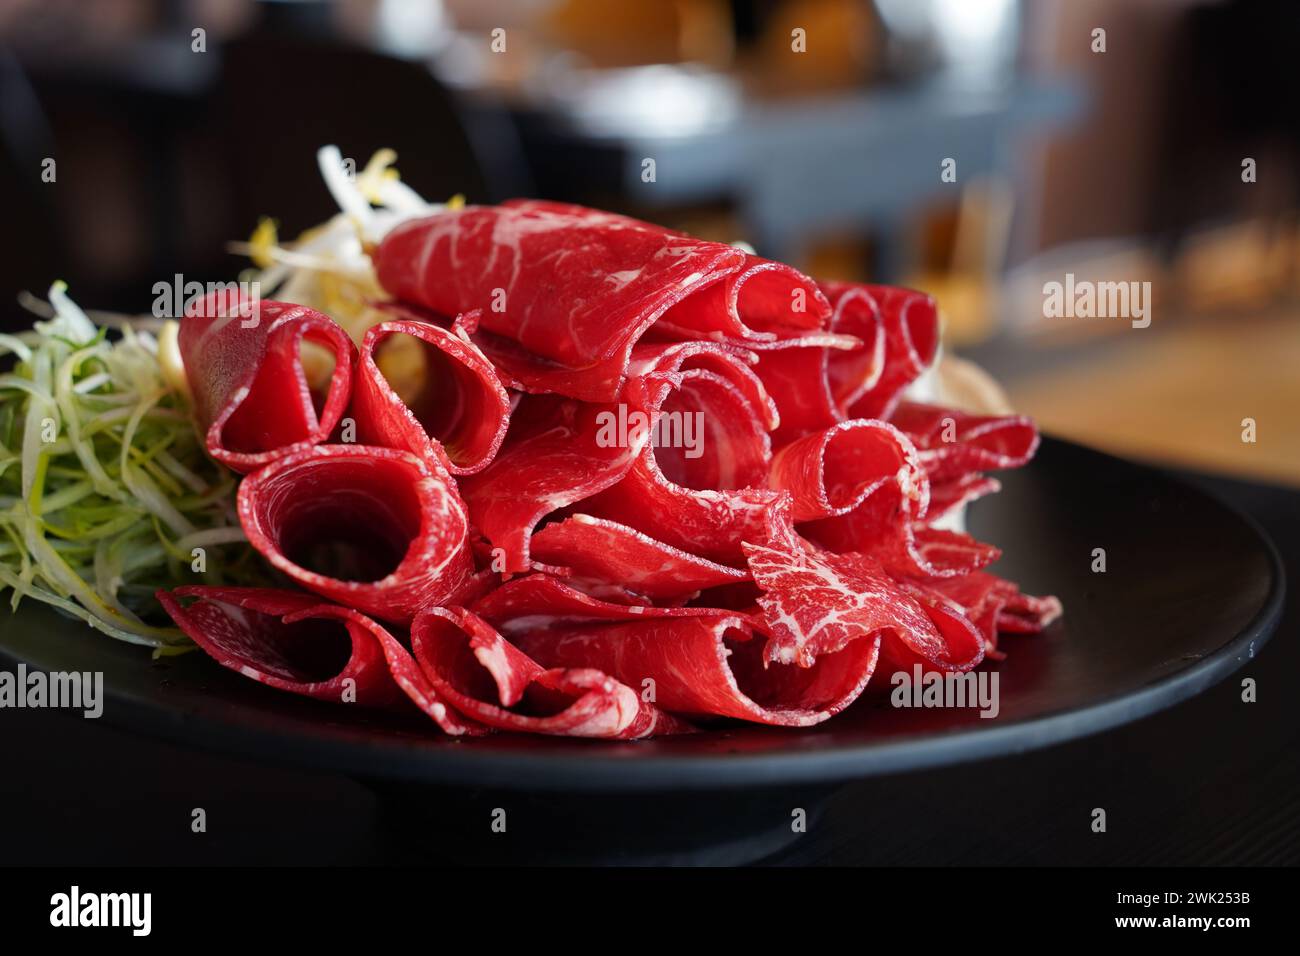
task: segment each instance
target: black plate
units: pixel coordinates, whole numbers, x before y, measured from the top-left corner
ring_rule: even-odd
[[[0,623],[0,658],[48,670],[104,671],[107,722],[190,745],[384,780],[453,786],[560,791],[712,789],[735,786],[814,784],[1024,751],[1127,723],[1199,692],[1249,660],[1277,626],[1284,592],[1283,573],[1271,542],[1245,518],[1205,495],[1153,470],[1050,438],[1029,468],[1003,476],[1004,492],[972,507],[971,532],[1003,547],[1006,555],[995,569],[1033,593],[1055,593],[1064,601],[1066,616],[1041,636],[1004,638],[1009,658],[1000,664],[1001,715],[981,720],[973,710],[903,710],[869,697],[818,728],[795,730],[733,725],[703,734],[627,743],[511,736],[464,740],[438,735],[429,724],[375,715],[285,695],[225,671],[198,653],[154,664],[143,650],[119,644],[42,608],[28,606]],[[1105,548],[1107,572],[1092,573],[1093,549]]]

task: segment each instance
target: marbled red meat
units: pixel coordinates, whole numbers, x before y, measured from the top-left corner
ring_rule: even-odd
[[[566,520],[548,525],[532,537],[532,554],[535,560],[563,570],[569,583],[590,594],[594,588],[616,584],[653,601],[670,602],[693,597],[701,590],[749,580],[748,571],[714,562],[666,544],[625,525],[583,514],[576,514]]]
[[[498,572],[521,572],[530,569],[530,538],[539,521],[561,508],[585,500],[617,482],[628,472],[649,434],[633,434],[627,442],[602,443],[599,438],[603,420],[618,421],[619,406],[612,404],[595,405],[552,395],[524,397],[516,409],[506,443],[490,466],[460,482],[474,524],[487,538],[498,554]]]
[[[359,442],[404,449],[418,455],[435,457],[453,474],[461,475],[479,472],[490,464],[506,435],[511,401],[488,360],[470,340],[464,329],[477,321],[475,316],[448,329],[411,315],[373,326],[363,340],[351,408]],[[423,379],[420,391],[409,403],[399,396],[380,369],[376,354],[397,336],[408,336],[420,345]]]
[[[1061,603],[1054,596],[1041,598],[1023,594],[1014,583],[985,572],[976,571],[963,576],[938,580],[910,581],[904,583],[911,593],[938,596],[955,603],[983,636],[986,655],[994,659],[1003,659],[1006,655],[997,649],[998,632],[1031,634],[1039,632],[1062,613]]]
[[[220,664],[280,689],[331,700],[351,686],[366,705],[419,707],[448,733],[518,732],[623,739],[684,732],[725,717],[786,727],[816,724],[850,706],[880,671],[964,672],[1002,654],[998,634],[1039,632],[1061,612],[1058,600],[1032,597],[985,569],[1001,552],[954,529],[953,512],[999,486],[985,471],[1023,465],[1038,446],[1033,424],[1020,416],[982,416],[904,400],[904,390],[933,365],[939,344],[936,303],[918,291],[849,283],[815,283],[793,268],[622,216],[555,202],[521,201],[446,211],[396,226],[372,253],[390,319],[368,331],[357,358],[347,337],[324,315],[281,303],[263,303],[260,327],[187,316],[180,334],[201,423],[213,455],[246,472],[237,507],[248,541],[281,573],[308,593],[194,587],[159,596],[179,625]],[[325,395],[311,395],[297,354],[304,339],[330,348],[337,366]],[[397,335],[425,369],[417,393],[409,378],[386,379],[381,352]]]
[[[449,315],[481,309],[481,345],[511,383],[530,391],[554,391],[588,401],[614,400],[626,374],[633,347],[656,322],[667,316],[661,332],[672,337],[701,338],[750,337],[767,339],[823,327],[831,310],[813,282],[785,265],[763,261],[725,244],[700,240],[626,217],[566,204],[524,200],[493,207],[469,207],[398,225],[383,241],[374,256],[379,281],[394,297]]]
[[[323,602],[313,595],[272,589],[189,586],[157,593],[160,603],[180,628],[213,659],[229,669],[272,687],[332,703],[394,709],[414,703],[447,734],[481,734],[486,728],[448,708],[437,695],[405,647],[383,627],[355,610]]]
[[[647,424],[650,439],[643,443],[624,476],[582,506],[586,512],[626,524],[668,544],[718,562],[735,563],[741,559],[741,542],[761,529],[764,511],[778,495],[764,488],[771,458],[769,428],[776,417],[763,388],[745,362],[729,352],[671,350],[660,355],[627,383],[621,407]]]
[[[543,668],[476,615],[460,607],[433,607],[419,616],[412,626],[412,645],[415,658],[435,691],[465,714],[496,730],[602,738],[627,739],[691,731],[690,725],[643,700],[638,691],[586,664],[573,667]]]
[[[872,320],[861,312],[873,312],[878,316],[883,339],[883,363],[877,376],[869,374],[858,380],[845,366],[833,373],[836,391],[844,403],[844,416],[852,418],[888,418],[901,398],[903,389],[934,363],[939,343],[938,310],[933,298],[923,293],[908,289],[884,286],[823,283],[830,301],[840,303],[843,297],[855,292],[870,299],[872,306],[855,297],[840,331],[864,337],[863,327],[870,327]],[[850,362],[851,356],[845,356],[843,362]],[[871,386],[863,387],[866,381],[872,381]]]
[[[210,455],[236,471],[247,472],[328,439],[348,404],[356,350],[346,333],[326,315],[305,307],[283,302],[242,299],[238,294],[217,293],[191,304],[180,323],[179,346],[193,398],[195,415]],[[335,365],[325,396],[312,396],[299,354],[305,341],[321,347],[331,353]]]
[[[1025,416],[981,416],[943,407],[903,401],[894,410],[888,420],[908,436],[918,450],[918,456],[931,482],[936,484],[958,480],[977,472],[1021,467],[1031,459],[1038,446],[1039,438],[1033,422]]]
[[[916,660],[942,670],[968,671],[982,660],[984,645],[977,632],[964,618],[911,599],[879,562],[860,552],[837,554],[823,550],[800,537],[781,509],[773,512],[769,534],[765,543],[744,545],[749,568],[762,594],[758,599],[771,632],[762,654],[767,662],[812,667],[821,656],[834,654],[861,638],[874,635],[881,638],[881,660],[892,666]]]
[[[407,623],[424,607],[462,600],[476,588],[466,512],[451,478],[433,459],[425,460],[398,449],[352,445],[317,446],[282,459],[246,478],[240,486],[237,505],[241,522],[251,544],[277,569],[302,587],[332,601],[390,622]]]
[[[818,723],[837,713],[859,696],[873,673],[879,651],[879,636],[864,632],[804,667],[764,660],[764,619],[755,615],[708,608],[664,608],[619,605],[596,600],[542,574],[509,583],[482,598],[473,609],[539,665],[556,668],[592,667],[652,696],[658,708],[696,718],[729,717],[776,725],[803,726]]]

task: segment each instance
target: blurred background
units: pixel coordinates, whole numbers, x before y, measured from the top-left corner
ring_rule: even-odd
[[[1300,485],[1300,13],[1291,0],[125,0],[0,0],[0,199],[8,221],[0,264],[0,317],[6,330],[30,323],[16,296],[64,278],[83,307],[148,312],[156,281],[228,281],[247,263],[227,248],[272,215],[288,239],[336,211],[315,169],[316,147],[334,142],[360,165],[380,146],[397,149],[402,177],[426,198],[491,202],[524,194],[598,205],[723,241],[741,240],[818,276],[908,284],[935,294],[945,315],[947,347],[988,367],[1045,430],[1130,456]],[[1150,327],[1134,328],[1128,319],[1048,316],[1043,284],[1076,280],[1151,283]],[[1243,419],[1255,420],[1256,441],[1243,441]]]

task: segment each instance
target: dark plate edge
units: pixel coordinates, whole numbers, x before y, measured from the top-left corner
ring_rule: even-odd
[[[1150,469],[1228,511],[1247,526],[1263,546],[1271,569],[1270,591],[1259,612],[1236,638],[1189,667],[1134,692],[1104,699],[1088,707],[983,729],[898,738],[887,744],[753,755],[733,754],[634,758],[598,761],[585,754],[559,756],[498,751],[450,748],[416,765],[391,742],[375,745],[304,738],[233,726],[173,711],[160,721],[157,707],[114,698],[112,727],[212,754],[268,762],[362,778],[440,786],[555,792],[639,792],[723,789],[833,783],[1018,754],[1093,735],[1164,710],[1222,680],[1251,658],[1278,628],[1286,593],[1285,573],[1278,550],[1258,521],[1210,491],[1199,487],[1166,470],[1120,459],[1128,464]],[[0,644],[0,659],[11,665],[25,663]],[[1109,458],[1118,457],[1060,439],[1054,440]]]

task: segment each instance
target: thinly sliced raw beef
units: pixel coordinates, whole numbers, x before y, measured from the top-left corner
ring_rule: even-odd
[[[576,514],[566,520],[547,525],[533,536],[531,552],[534,560],[563,569],[570,576],[568,583],[588,593],[596,593],[594,589],[614,583],[657,602],[688,599],[701,590],[745,581],[750,577],[746,571],[709,561],[654,539],[628,526],[582,514]]]
[[[363,229],[369,238],[392,226],[370,256],[389,301],[370,303],[389,317],[368,331],[358,354],[340,328],[319,312],[266,302],[250,324],[238,293],[215,294],[184,317],[180,339],[208,446],[217,458],[244,472],[237,508],[247,538],[276,570],[311,593],[189,587],[159,596],[178,624],[223,665],[282,689],[333,700],[355,684],[359,701],[391,707],[408,698],[450,733],[520,732],[616,739],[693,731],[696,719],[731,718],[781,726],[812,726],[851,705],[878,670],[963,672],[1000,655],[998,633],[1040,631],[1061,608],[983,570],[1001,552],[961,532],[960,506],[999,487],[985,472],[1028,462],[1039,440],[1028,418],[975,415],[901,399],[905,388],[933,366],[940,346],[935,300],[911,289],[815,281],[786,265],[626,217],[558,202],[523,200],[492,207],[444,208],[419,220],[378,213]],[[326,395],[312,396],[298,353],[306,342],[326,347],[337,366]],[[410,626],[411,650],[371,618]],[[365,220],[361,200],[337,185],[342,203]],[[336,427],[348,407],[356,430]]]
[[[1025,416],[986,416],[969,414],[958,410],[914,402],[901,402],[888,419],[909,437],[917,447],[921,460],[932,483],[954,481],[976,472],[1020,467],[1030,460],[1038,447],[1039,437],[1034,422]]]
[[[875,420],[851,420],[806,436],[779,449],[773,458],[768,481],[773,488],[788,490],[793,496],[792,514],[794,521],[807,521],[846,514],[861,506],[866,499],[887,484],[893,484],[917,502],[917,511],[923,506],[920,501],[926,490],[924,476],[915,452],[909,441],[892,425]]]
[[[884,364],[874,384],[864,390],[854,387],[850,367],[832,371],[833,387],[846,403],[844,415],[851,418],[889,418],[905,387],[934,363],[939,343],[938,311],[934,300],[924,293],[902,288],[841,283],[823,283],[822,287],[831,301],[838,302],[855,290],[868,296],[874,301],[884,333]],[[838,330],[865,338],[864,326],[869,326],[870,320],[859,314]],[[855,303],[850,310],[854,313],[867,309],[867,305]]]
[[[848,410],[879,381],[884,366],[885,338],[876,302],[861,286],[827,285],[833,306],[828,330],[771,342],[751,343],[760,359],[756,370],[780,411],[780,426],[773,433],[773,443],[779,446],[814,431],[824,429],[848,418]]]
[[[723,564],[741,559],[740,542],[761,531],[764,511],[776,494],[764,488],[770,461],[769,426],[774,416],[761,386],[748,366],[727,352],[666,352],[657,365],[629,379],[623,395],[627,415],[639,415],[654,439],[644,444],[624,477],[583,506],[588,513],[626,524],[672,546]]]
[[[499,552],[495,570],[514,573],[530,570],[530,538],[538,522],[556,510],[588,498],[620,480],[650,436],[644,429],[630,434],[626,443],[600,441],[608,421],[619,422],[620,407],[616,405],[594,405],[554,396],[527,396],[517,406],[505,445],[492,464],[482,472],[462,479],[461,485],[473,523]]]
[[[833,309],[830,325],[830,332],[853,337],[859,343],[854,349],[826,352],[826,384],[840,419],[850,418],[849,410],[878,383],[885,366],[886,337],[879,307],[866,287],[847,283],[823,283],[822,287]]]
[[[867,637],[881,638],[881,663],[894,669],[917,661],[939,670],[968,671],[983,658],[984,640],[966,619],[943,608],[923,606],[903,591],[879,563],[862,553],[835,554],[819,549],[798,537],[781,509],[773,509],[768,539],[762,544],[748,543],[744,546],[752,576],[763,594],[758,599],[772,633],[763,650],[764,661],[806,667]]]
[[[851,510],[840,515],[803,522],[799,527],[800,533],[819,545],[837,553],[859,552],[878,561],[892,576],[953,577],[966,574],[992,563],[1002,554],[995,546],[978,541],[963,533],[928,526],[929,486],[922,473],[907,469],[900,471],[897,479],[881,482]]]
[[[412,651],[433,689],[457,708],[483,724],[500,730],[583,737],[625,739],[688,732],[693,728],[643,700],[636,690],[589,666],[547,669],[537,664],[476,615],[460,607],[430,609],[416,618],[412,628]]]
[[[787,266],[762,260],[723,244],[699,240],[623,216],[554,202],[518,201],[495,207],[471,207],[401,224],[388,234],[373,256],[381,285],[397,298],[447,315],[482,309],[481,329],[475,340],[510,384],[533,392],[554,391],[587,401],[612,401],[620,389],[634,345],[657,320],[672,312],[662,331],[669,336],[768,338],[824,328],[831,310],[813,282]]]
[[[601,362],[581,369],[574,369],[535,355],[510,338],[477,327],[472,335],[472,341],[491,361],[501,381],[507,388],[537,394],[556,394],[596,402],[609,401],[605,396],[615,397],[622,387],[626,373],[626,365],[622,360]]]
[[[322,602],[312,595],[273,589],[184,586],[171,592],[159,591],[156,598],[180,628],[219,664],[254,680],[287,691],[334,703],[353,703],[369,707],[397,708],[412,701],[449,734],[481,734],[486,728],[451,710],[441,701],[407,650],[379,624],[354,610]]]
[[[478,586],[468,539],[467,517],[452,480],[438,465],[397,449],[352,445],[318,446],[284,458],[243,479],[236,502],[241,523],[250,543],[275,567],[303,587],[330,600],[385,620],[407,624],[423,607],[465,600]]]
[[[632,345],[660,315],[678,301],[744,267],[745,253],[725,245],[688,238],[623,216],[562,204],[522,202],[492,207],[469,207],[398,225],[385,238],[373,257],[381,285],[397,298],[452,315],[481,308],[483,330],[515,342],[545,363],[569,370],[585,370],[596,380],[612,369],[615,387],[584,388],[575,381],[571,395],[588,400],[613,400]],[[507,368],[508,375],[531,386],[526,363]]]
[[[862,693],[876,666],[880,638],[858,640],[837,653],[826,655],[808,668],[766,663],[761,656],[762,640],[755,635],[748,617],[715,615],[710,617],[660,618],[611,624],[561,627],[526,631],[513,639],[536,660],[557,667],[593,666],[636,687],[653,687],[657,704],[666,710],[696,717],[728,717],[781,726],[809,726],[825,720],[844,709]]]
[[[247,300],[230,293],[217,293],[190,305],[180,323],[179,346],[194,400],[194,409],[210,455],[234,470],[244,473],[328,439],[348,403],[356,349],[346,333],[328,317],[307,307],[284,302]],[[328,390],[318,407],[308,385],[299,353],[305,340],[331,352],[335,365]]]
[[[804,437],[777,451],[769,477],[772,486],[792,493],[791,513],[803,536],[836,553],[858,552],[876,559],[890,574],[922,577],[963,575],[989,563],[1001,555],[997,549],[961,533],[929,527],[930,487],[916,451],[909,440],[890,424],[872,420],[853,420]]]
[[[930,505],[924,522],[931,525],[943,518],[956,512],[958,508],[982,497],[998,492],[1001,486],[996,479],[976,473],[964,476],[959,479],[930,485]]]
[[[517,629],[535,626],[546,626],[563,621],[611,620],[616,621],[646,617],[698,617],[722,614],[718,609],[703,607],[662,607],[624,601],[611,602],[582,591],[548,573],[533,573],[511,580],[479,597],[469,604],[469,608],[495,626],[511,640]]]
[[[986,572],[974,572],[968,575],[949,579],[906,582],[905,586],[914,593],[941,597],[954,603],[984,636],[986,655],[993,659],[1003,659],[1006,655],[997,649],[999,632],[1032,634],[1039,632],[1063,613],[1060,601],[1051,596],[1041,598],[1023,594],[1015,584]]]
[[[908,533],[895,538],[888,547],[873,549],[894,575],[911,574],[937,578],[956,577],[987,566],[1001,557],[1001,549],[991,544],[979,541],[965,533],[917,524],[908,527]]]
[[[771,340],[783,335],[825,329],[830,317],[830,305],[815,282],[789,266],[746,254],[742,267],[697,293],[680,300],[665,312],[654,330],[656,335],[671,335],[686,338]]]
[[[745,403],[769,433],[780,425],[778,408],[754,368],[760,361],[756,347],[779,347],[780,343],[682,341],[641,343],[633,349],[628,367],[628,378],[672,384],[679,380],[681,373],[692,370],[712,371],[724,378],[742,394]]]
[[[653,689],[655,704],[666,711],[699,717],[726,716],[774,725],[805,726],[821,722],[844,708],[860,695],[875,667],[880,642],[875,637],[847,643],[838,653],[827,654],[807,668],[766,662],[762,657],[763,641],[756,633],[754,616],[705,608],[660,608],[600,602],[542,574],[510,581],[475,604],[476,613],[494,625],[515,646],[543,666],[561,668],[593,667],[633,688]]]
[[[850,354],[861,346],[860,340],[849,336],[827,333],[813,333],[776,341],[747,343],[759,357],[756,372],[778,409],[780,423],[771,436],[775,444],[783,444],[813,431],[831,426],[844,418],[832,389],[829,375],[832,357]]]
[[[357,423],[357,439],[362,443],[405,449],[417,455],[437,457],[446,469],[457,475],[476,473],[489,465],[505,437],[509,419],[510,401],[487,358],[473,345],[464,329],[473,327],[476,317],[459,320],[451,330],[423,320],[411,312],[405,318],[384,322],[369,329],[363,341],[351,412]],[[404,400],[390,384],[376,358],[387,343],[418,343],[420,391]]]

